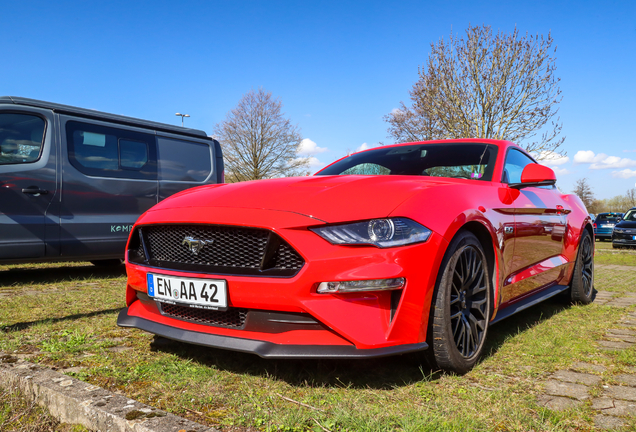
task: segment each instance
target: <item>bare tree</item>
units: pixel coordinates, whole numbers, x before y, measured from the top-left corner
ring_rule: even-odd
[[[530,152],[548,154],[559,149],[565,138],[559,137],[562,127],[557,116],[558,105],[561,101],[560,79],[555,76],[554,40],[549,33],[547,38],[529,35],[521,36],[516,28],[510,35],[499,32],[493,35],[490,26],[468,26],[465,39],[451,33],[448,43],[443,39],[431,45],[431,53],[425,66],[419,68],[419,79],[410,92],[412,107],[403,104],[384,118],[389,123],[389,136],[397,141],[439,138],[490,138],[512,140],[522,145]]]
[[[595,201],[594,195],[591,187],[588,182],[586,178],[581,179],[577,180],[573,193],[577,195],[581,200],[588,210],[592,207]]]
[[[221,144],[225,160],[226,181],[233,182],[279,177],[285,177],[308,174],[308,158],[297,157],[297,153],[302,137],[298,127],[291,124],[282,111],[282,104],[279,98],[274,98],[271,93],[261,88],[257,90],[251,90],[243,96],[236,107],[229,112],[224,120],[215,126],[215,135]]]
[[[631,207],[636,207],[636,188],[630,188],[632,189],[628,189],[625,196],[626,196],[626,200],[627,204]]]

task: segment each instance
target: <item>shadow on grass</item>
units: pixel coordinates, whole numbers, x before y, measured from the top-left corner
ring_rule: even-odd
[[[202,347],[159,338],[151,344],[152,349],[174,354],[184,359],[238,374],[250,374],[256,376],[264,376],[284,381],[294,386],[361,388],[388,389],[409,385],[423,381],[435,381],[444,374],[426,366],[422,353],[416,353],[376,359],[358,360],[266,360],[255,355]],[[484,358],[493,355],[508,338],[526,330],[559,313],[568,307],[562,300],[553,299],[523,311],[505,320],[489,329]]]
[[[56,318],[49,318],[27,322],[22,322],[0,327],[0,331],[7,333],[19,331],[27,329],[35,325],[44,324],[53,324],[58,322],[71,321],[83,318],[88,318],[101,315],[113,313],[118,313],[122,308],[118,306],[117,308],[113,308],[86,313],[69,315],[64,317]]]
[[[84,266],[47,267],[41,268],[13,268],[6,270],[0,271],[0,287],[5,287],[18,286],[30,284],[53,284],[61,282],[100,278],[98,279],[107,279],[118,278],[127,274],[123,265],[112,267],[98,267],[88,263]]]

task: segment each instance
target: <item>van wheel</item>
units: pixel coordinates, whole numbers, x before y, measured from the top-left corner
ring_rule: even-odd
[[[119,259],[108,259],[104,260],[97,260],[89,261],[94,265],[100,267],[113,267],[120,266],[123,262],[123,260]]]
[[[462,374],[466,373],[475,365],[483,350],[490,318],[491,306],[491,283],[485,254],[479,240],[472,233],[465,231],[458,234],[451,243],[444,257],[436,285],[431,311],[431,318],[427,338],[429,348],[425,353],[427,363],[447,371]]]

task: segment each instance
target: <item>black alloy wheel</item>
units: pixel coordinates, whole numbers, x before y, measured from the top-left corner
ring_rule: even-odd
[[[458,233],[449,246],[442,263],[435,290],[427,336],[429,347],[425,355],[430,366],[460,374],[466,373],[474,366],[482,352],[491,314],[491,280],[485,253],[478,239],[471,232],[463,231]]]
[[[488,287],[486,283],[487,278],[482,257],[474,246],[465,246],[461,251],[456,262],[453,272],[450,299],[450,315],[451,327],[456,348],[465,359],[474,356],[485,335],[488,317],[487,318]]]
[[[593,299],[594,281],[594,267],[593,244],[589,232],[584,229],[581,239],[573,273],[571,285],[571,296],[572,302],[577,303],[587,304],[591,303]]]

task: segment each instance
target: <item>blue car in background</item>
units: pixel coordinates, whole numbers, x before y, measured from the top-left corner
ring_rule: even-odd
[[[606,239],[611,240],[615,225],[622,219],[624,213],[610,212],[605,213],[599,213],[595,219],[593,225],[594,230],[595,238],[600,240],[605,241]]]

